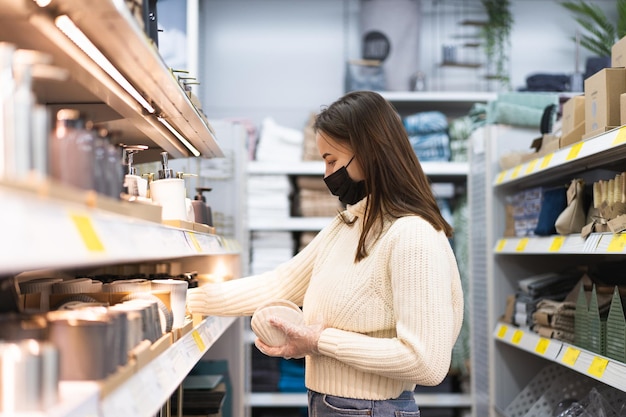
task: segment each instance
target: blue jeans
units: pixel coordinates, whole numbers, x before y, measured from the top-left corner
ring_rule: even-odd
[[[366,400],[347,398],[317,393],[317,392],[309,390],[308,395],[309,417],[331,417],[354,416],[387,417],[419,417],[420,413],[419,409],[415,401],[413,392],[405,391],[396,399],[382,400]]]

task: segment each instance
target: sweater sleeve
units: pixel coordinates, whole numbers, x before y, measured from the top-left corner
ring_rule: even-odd
[[[452,349],[460,329],[463,312],[463,300],[458,268],[447,238],[422,219],[405,218],[397,220],[390,231],[387,253],[388,258],[387,269],[391,283],[396,337],[380,338],[338,329],[328,328],[323,331],[318,343],[320,353],[334,358],[359,370],[428,386],[439,384],[449,370]]]
[[[188,308],[193,312],[207,315],[226,316],[251,316],[258,306],[270,300],[279,299],[287,299],[301,306],[311,275],[318,247],[329,229],[338,225],[336,219],[324,229],[301,251],[294,257],[278,266],[273,270],[260,274],[221,283],[207,284],[198,289],[188,290]]]

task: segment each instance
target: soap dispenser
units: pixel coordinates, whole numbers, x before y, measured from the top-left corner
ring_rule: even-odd
[[[150,194],[153,201],[162,206],[162,220],[188,220],[187,212],[185,200],[186,194],[184,180],[175,176],[173,170],[169,168],[168,161],[168,152],[161,152],[162,162],[162,166],[158,173],[158,179],[152,181],[150,188]]]
[[[201,223],[212,227],[213,225],[212,214],[211,207],[206,204],[206,199],[203,193],[206,192],[210,192],[213,188],[203,187],[196,187],[196,194],[192,203],[193,208],[195,217],[197,223]]]
[[[127,171],[124,180],[124,187],[126,188],[129,195],[137,197],[147,197],[147,193],[148,181],[137,174],[136,168],[134,165],[134,155],[141,151],[148,149],[148,147],[144,145],[123,145],[123,156],[124,162],[127,167]]]

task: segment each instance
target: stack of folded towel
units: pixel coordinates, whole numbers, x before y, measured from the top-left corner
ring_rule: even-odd
[[[521,327],[531,328],[533,324],[533,315],[538,308],[541,301],[560,301],[564,300],[580,278],[580,272],[576,271],[571,272],[555,273],[550,273],[540,274],[523,279],[518,282],[518,290],[515,296],[515,312],[513,318],[513,323]]]

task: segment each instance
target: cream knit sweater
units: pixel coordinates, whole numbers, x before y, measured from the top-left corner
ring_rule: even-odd
[[[325,228],[297,255],[271,272],[205,287],[200,303],[196,294],[191,304],[192,311],[213,315],[251,315],[260,304],[272,299],[289,299],[302,307],[307,324],[322,323],[325,327],[318,342],[319,354],[306,356],[306,388],[322,393],[345,397],[376,400],[394,398],[405,390],[412,391],[416,384],[430,386],[439,384],[449,371],[452,349],[459,332],[463,316],[463,296],[456,261],[446,236],[420,217],[412,216],[386,221],[383,235],[368,246],[368,256],[355,265],[354,258],[362,223],[365,199],[347,209],[347,217],[359,217],[352,226],[346,225],[338,216]]]

